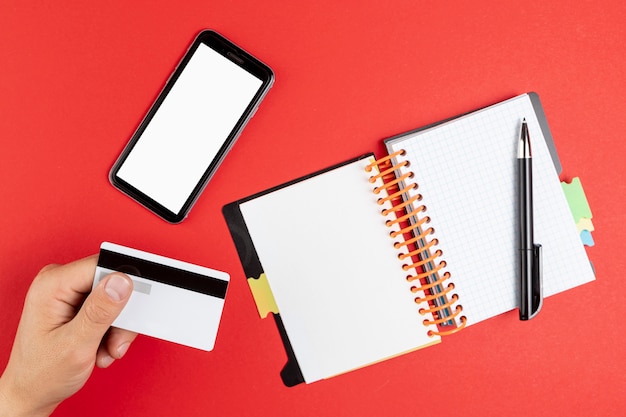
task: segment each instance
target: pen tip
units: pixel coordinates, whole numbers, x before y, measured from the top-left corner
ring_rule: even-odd
[[[517,155],[518,159],[522,159],[530,158],[531,156],[530,142],[529,137],[528,126],[524,117],[521,124],[520,134],[518,144],[518,151]]]

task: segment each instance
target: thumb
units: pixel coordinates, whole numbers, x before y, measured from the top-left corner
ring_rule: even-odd
[[[74,320],[78,326],[79,330],[77,336],[85,343],[93,343],[97,346],[101,341],[104,335],[111,325],[121,312],[130,297],[133,287],[132,281],[127,275],[116,272],[104,277],[85,300],[80,310],[77,314]]]

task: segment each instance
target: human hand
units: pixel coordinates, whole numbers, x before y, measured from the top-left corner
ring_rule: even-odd
[[[97,260],[96,255],[62,266],[50,265],[42,269],[33,282],[28,292],[9,361],[0,381],[0,416],[48,416],[60,402],[77,392],[86,382],[95,366],[106,368],[116,359],[122,358],[137,334],[110,326],[126,304],[132,292],[133,284],[129,277],[121,273],[113,273],[102,279],[95,289],[91,291]]]

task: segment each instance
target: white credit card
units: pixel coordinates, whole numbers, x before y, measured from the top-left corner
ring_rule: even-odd
[[[134,290],[127,304],[117,319],[113,322],[113,326],[207,351],[213,350],[223,309],[229,278],[227,273],[122,246],[104,241],[101,246],[93,287],[104,277],[114,271],[123,272],[133,280]]]

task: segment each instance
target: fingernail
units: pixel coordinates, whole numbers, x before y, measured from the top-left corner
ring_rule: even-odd
[[[126,353],[130,345],[130,342],[126,342],[122,344],[117,348],[118,359],[121,359]]]
[[[115,360],[114,358],[108,355],[105,355],[100,361],[100,368],[106,368],[110,366]]]
[[[115,274],[110,277],[106,283],[105,288],[105,292],[109,295],[110,299],[117,302],[125,298],[129,295],[131,291],[131,287],[129,281],[123,277]]]

